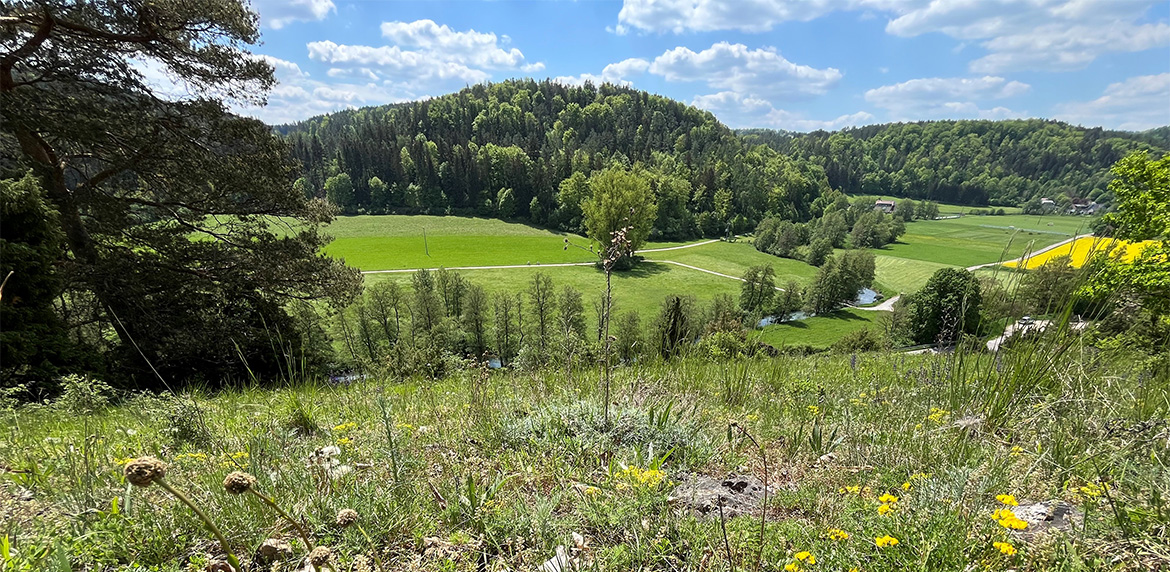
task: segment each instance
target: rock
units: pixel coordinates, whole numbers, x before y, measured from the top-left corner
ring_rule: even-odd
[[[1027,528],[1016,533],[1028,542],[1038,537],[1054,531],[1065,533],[1072,531],[1074,528],[1082,526],[1084,515],[1080,510],[1066,502],[1059,500],[1051,500],[1032,504],[1023,504],[1011,508],[1016,517],[1028,523]]]
[[[764,498],[764,483],[754,476],[733,474],[724,479],[716,479],[703,475],[694,475],[684,476],[682,482],[671,492],[668,502],[690,508],[699,516],[713,516],[717,519],[722,505],[724,518],[730,518],[744,514],[758,513]]]
[[[290,559],[293,555],[293,551],[291,546],[287,541],[277,538],[269,538],[263,542],[257,551],[256,559],[261,562],[266,563],[271,563],[276,561]]]

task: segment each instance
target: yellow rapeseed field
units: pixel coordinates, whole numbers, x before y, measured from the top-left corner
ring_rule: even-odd
[[[1073,267],[1081,267],[1093,255],[1099,253],[1113,254],[1120,251],[1123,262],[1130,262],[1137,258],[1144,249],[1156,243],[1156,241],[1131,242],[1117,239],[1087,236],[1079,238],[1069,243],[1035,255],[1027,257],[1020,261],[1010,261],[1003,264],[1009,267],[1017,267],[1022,263],[1025,269],[1036,269],[1051,260],[1063,256],[1068,256]]]

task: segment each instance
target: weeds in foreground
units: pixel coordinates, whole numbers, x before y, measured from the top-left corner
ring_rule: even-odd
[[[371,379],[331,391],[309,385],[269,391],[252,388],[189,399],[203,412],[210,443],[172,438],[169,400],[140,396],[86,415],[62,415],[55,405],[28,406],[14,412],[3,426],[0,543],[14,570],[81,568],[178,570],[209,563],[230,550],[242,565],[255,570],[259,558],[248,548],[295,534],[298,563],[318,547],[318,561],[344,569],[371,561],[381,570],[535,569],[561,551],[598,569],[787,570],[871,570],[992,568],[1090,570],[1149,570],[1170,561],[1165,549],[1170,528],[1170,426],[1151,404],[1167,398],[1167,383],[1150,362],[1115,354],[1063,350],[1061,366],[1009,403],[999,421],[988,423],[986,391],[1009,383],[993,376],[1012,375],[1009,352],[1050,352],[1059,341],[1040,341],[993,355],[927,356],[871,354],[743,359],[733,377],[746,380],[737,399],[726,400],[728,364],[689,358],[614,369],[611,420],[605,423],[599,371],[581,368],[569,379],[560,367],[538,372],[540,384],[527,383],[531,373],[494,372],[488,377],[387,383]],[[729,472],[764,477],[768,497],[760,513],[700,516],[672,494],[676,483],[691,475],[726,476]],[[185,503],[159,486],[128,489],[124,466],[142,451],[166,461],[165,482],[214,519],[218,535]],[[1038,502],[1074,517],[1058,532],[1041,532],[1029,519]],[[287,423],[294,403],[310,404],[317,429],[313,435]],[[958,380],[951,372],[960,357],[970,375]]]

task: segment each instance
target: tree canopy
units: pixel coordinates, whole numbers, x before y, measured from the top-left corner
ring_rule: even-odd
[[[261,122],[229,114],[226,102],[261,103],[274,82],[271,65],[245,49],[259,40],[257,16],[237,0],[153,0],[73,2],[59,0],[5,3],[0,51],[0,112],[3,118],[1,151],[7,178],[31,168],[40,181],[64,239],[57,266],[78,343],[106,355],[111,373],[142,385],[156,384],[152,367],[168,380],[185,380],[197,372],[213,382],[244,373],[276,374],[288,359],[301,354],[298,334],[283,305],[291,299],[349,298],[359,286],[357,274],[319,253],[325,242],[318,225],[329,220],[331,210],[293,190],[296,167],[285,143]],[[157,67],[184,83],[193,96],[174,99],[145,80],[143,69]],[[269,341],[280,337],[276,352]]]

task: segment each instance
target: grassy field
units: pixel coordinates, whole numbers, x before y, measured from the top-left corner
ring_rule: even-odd
[[[649,260],[669,260],[698,267],[733,276],[742,276],[749,267],[759,265],[772,266],[776,272],[775,282],[780,287],[792,279],[802,284],[808,284],[815,276],[817,268],[800,261],[773,256],[756,250],[750,242],[741,240],[734,243],[721,242],[690,248],[659,252],[647,253],[643,255]]]
[[[616,369],[608,406],[604,406],[596,369],[493,372],[465,371],[444,379],[394,382],[378,376],[343,387],[306,383],[280,389],[244,388],[215,395],[131,396],[112,406],[93,385],[82,386],[55,403],[8,409],[0,422],[0,512],[5,572],[225,570],[226,547],[251,570],[300,571],[311,545],[327,547],[332,570],[448,572],[536,570],[561,550],[583,570],[731,572],[750,569],[888,572],[910,570],[1130,571],[1166,569],[1168,555],[1164,498],[1170,497],[1164,419],[1169,400],[1165,384],[1149,384],[1139,362],[1122,355],[1056,354],[1047,346],[1000,357],[874,354],[709,361],[695,357]],[[721,520],[716,509],[692,512],[675,484],[702,477],[722,480],[767,483],[767,507],[750,504]],[[160,486],[134,487],[123,478],[124,467],[143,454],[158,457],[166,466],[165,484],[189,497],[224,536],[223,547],[192,511]],[[298,530],[250,491],[231,495],[222,484],[232,471],[294,519]],[[1074,516],[1062,529],[1029,514],[1027,505],[1043,501]],[[267,540],[285,546],[271,561],[258,548]],[[336,517],[345,508],[357,523],[343,528]]]
[[[756,332],[757,339],[774,347],[781,348],[788,346],[808,346],[819,349],[827,348],[844,336],[861,329],[878,327],[875,322],[885,313],[875,311],[853,310],[839,310],[828,315],[811,317],[807,319],[766,326]]]
[[[933,273],[942,268],[947,268],[951,265],[879,254],[875,258],[875,281],[886,290],[895,294],[915,292],[923,286]]]
[[[966,267],[1015,258],[1030,250],[1035,250],[1087,232],[1089,219],[1081,217],[1042,217],[1019,215],[976,216],[930,221],[917,221],[907,225],[905,234],[895,243],[878,250],[875,254]]]

